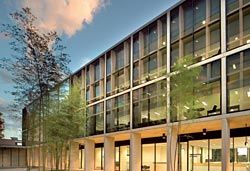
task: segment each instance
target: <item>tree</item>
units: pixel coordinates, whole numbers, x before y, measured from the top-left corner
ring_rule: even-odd
[[[86,122],[86,111],[85,102],[81,95],[80,83],[74,83],[70,89],[68,95],[62,94],[59,95],[59,100],[55,101],[56,100],[49,100],[48,107],[48,114],[44,117],[46,125],[45,127],[46,135],[46,146],[48,146],[48,150],[53,153],[54,158],[56,162],[55,169],[58,171],[59,169],[59,161],[62,160],[62,153],[65,152],[64,162],[69,164],[64,168],[70,168],[70,162],[65,160],[67,159],[70,160],[71,142],[74,138],[80,137],[85,134],[85,128],[84,126]]]
[[[14,21],[13,24],[3,24],[0,31],[2,33],[11,39],[10,46],[14,53],[11,58],[2,58],[0,66],[12,75],[12,80],[14,83],[14,89],[11,93],[14,97],[14,103],[11,108],[18,111],[25,106],[37,99],[39,99],[38,106],[38,112],[39,122],[38,126],[39,130],[39,145],[44,138],[44,133],[42,133],[42,117],[44,117],[43,104],[44,94],[60,82],[69,74],[69,70],[67,66],[70,61],[67,54],[64,52],[65,46],[61,45],[61,40],[55,31],[47,32],[43,32],[37,28],[35,24],[37,19],[31,12],[30,8],[24,8],[20,11],[9,14],[11,18]],[[16,117],[20,118],[20,114]],[[40,164],[40,156],[39,158],[39,166]]]
[[[170,153],[173,153],[174,158],[170,158],[175,162],[177,155],[179,139],[179,133],[181,125],[181,120],[194,119],[199,117],[199,112],[197,109],[197,101],[200,95],[199,93],[202,87],[202,83],[200,80],[201,68],[200,66],[196,67],[190,67],[193,63],[193,56],[185,56],[187,57],[179,58],[173,68],[174,73],[168,75],[168,79],[170,82],[170,91],[168,92],[170,100],[170,109],[169,109],[171,121],[172,122],[178,121],[177,132],[178,138],[178,142],[173,142],[171,141],[167,143],[175,143],[175,149],[171,149]],[[171,165],[172,170],[179,169],[175,166]],[[169,163],[170,164],[173,162]]]

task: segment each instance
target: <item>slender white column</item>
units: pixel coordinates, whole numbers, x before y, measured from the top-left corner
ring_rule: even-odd
[[[177,164],[178,148],[177,150],[178,146],[178,133],[176,128],[174,127],[168,127],[167,130],[168,134],[167,135],[167,171],[176,171],[178,167]]]
[[[71,142],[70,157],[70,170],[78,170],[79,168],[79,143],[73,142]]]
[[[226,0],[221,0],[221,53],[225,53],[226,51]]]
[[[223,119],[222,122],[222,149],[221,153],[222,151],[221,157],[222,155],[222,171],[230,171],[230,125],[228,120],[227,119]]]
[[[112,137],[105,137],[104,140],[104,171],[114,171],[115,169],[115,145],[114,138]]]
[[[95,158],[94,157],[95,149],[95,145],[94,141],[87,139],[86,138],[84,145],[84,153],[85,153],[84,157],[85,155],[84,160],[84,166],[85,166],[84,170],[89,171],[94,171],[94,162]]]
[[[137,133],[131,133],[130,138],[130,171],[140,171],[141,169],[141,135]]]

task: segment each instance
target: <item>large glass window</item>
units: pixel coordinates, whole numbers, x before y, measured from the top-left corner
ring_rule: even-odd
[[[196,118],[203,117],[220,114],[221,110],[220,99],[220,81],[221,77],[220,70],[220,60],[213,62],[202,66],[198,74],[199,76],[198,80],[191,75],[191,76],[187,73],[181,73],[180,72],[181,76],[176,75],[176,76],[171,77],[171,104],[172,108],[171,113],[171,117],[172,121],[181,120],[192,119]],[[192,79],[194,82],[190,81],[189,84],[184,86],[184,82],[180,81],[181,78],[183,80],[188,79]],[[185,91],[178,90],[180,88]],[[194,72],[192,71],[186,71],[189,72]],[[178,115],[175,114],[178,113]]]
[[[227,49],[229,50],[234,48],[238,46],[239,46],[240,41],[239,38],[239,14],[238,12],[233,14],[229,16],[228,15],[227,22]]]
[[[177,7],[176,9],[172,10],[171,13],[171,23],[170,27],[171,35],[170,33],[171,38],[171,42],[172,42],[176,41],[179,37],[179,11]]]
[[[155,53],[156,54],[151,55],[143,60],[143,69],[144,77],[152,77],[153,75],[157,74],[157,54]],[[149,79],[151,78],[147,78]]]
[[[215,19],[219,18],[220,14],[220,0],[212,0],[208,1],[210,2],[210,21],[214,20]]]
[[[227,13],[229,13],[233,11],[239,7],[239,0],[226,0],[226,3]]]
[[[111,74],[111,70],[112,66],[111,62],[112,60],[111,61],[111,56],[109,56],[107,57],[106,66],[106,74],[107,76]]]
[[[133,43],[133,60],[135,60],[139,59],[139,46],[140,48],[139,43],[139,35],[138,35],[134,36],[133,40],[134,38]]]
[[[111,89],[112,91],[111,86],[111,78],[108,78],[106,84],[106,90],[107,94],[111,93]]]
[[[250,19],[250,7],[246,7],[248,8],[243,9],[243,40],[244,44],[249,43],[250,43],[250,21],[249,23]]]
[[[194,27],[195,29],[198,28],[206,23],[206,0],[195,0],[194,3],[195,8],[194,13]]]
[[[250,57],[250,50],[246,50],[246,51],[228,57],[227,60],[227,91],[228,95],[227,96],[228,100],[227,109],[228,112],[233,112],[242,110],[246,110],[250,109]]]
[[[100,72],[100,66],[99,62],[100,61],[96,62],[94,66],[95,70],[94,74],[95,72],[94,77],[95,81],[98,81],[100,78],[101,73]]]
[[[209,27],[209,32],[210,42],[208,48],[208,57],[212,57],[221,53],[220,46],[220,22],[217,22],[215,23],[210,26]]]
[[[92,135],[103,134],[104,127],[103,126],[104,119],[103,112],[103,103],[99,103],[95,105],[87,108],[87,133],[88,135]]]
[[[246,137],[234,137],[232,138],[231,139],[231,146],[230,155],[230,159],[232,170],[237,171],[248,170],[250,167],[250,147],[249,143],[245,143],[250,141],[250,138]]]
[[[116,51],[116,69],[120,69],[124,67],[124,50],[122,45],[120,48],[119,46],[117,50]]]
[[[104,148],[102,147],[96,147],[95,150],[95,171],[102,171],[104,168]]]
[[[144,37],[144,55],[146,55],[151,52],[157,49],[157,42],[158,38],[157,29],[157,24],[155,23],[149,26],[143,31]]]
[[[100,88],[99,83],[96,83],[94,87],[94,97],[99,97],[100,95]]]
[[[167,162],[166,157],[167,152],[166,151],[167,147],[166,143],[156,143],[152,144],[142,144],[142,171],[165,171],[167,165],[166,160]]]
[[[133,125],[135,128],[153,125],[162,124],[166,122],[166,80],[164,80],[157,83],[152,84],[134,91],[133,96]]]
[[[133,80],[134,86],[139,84],[139,63],[135,63],[133,69]]]
[[[123,146],[119,146],[114,149],[116,149],[115,158],[115,171],[129,171],[129,145],[125,145]]]
[[[86,84],[89,85],[90,83],[90,76],[89,67],[87,67],[86,78]]]
[[[130,123],[130,106],[129,104],[130,98],[129,94],[126,94],[122,95],[107,101],[106,108],[107,123],[106,124],[107,132],[112,132],[121,130],[125,130],[129,129]]]
[[[167,24],[166,20],[167,22],[166,17],[163,17],[161,20],[161,31],[162,29],[161,36],[161,46],[166,46],[167,32]]]

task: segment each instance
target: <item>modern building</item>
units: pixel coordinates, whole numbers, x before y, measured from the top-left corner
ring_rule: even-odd
[[[250,0],[183,0],[178,3],[122,40],[112,47],[104,52],[77,71],[56,91],[59,92],[77,79],[81,81],[82,94],[87,102],[87,136],[76,139],[75,152],[72,158],[74,169],[83,169],[87,171],[172,171],[176,170],[181,171],[215,171],[219,170],[226,171],[250,171]],[[191,106],[184,106],[185,110],[177,108],[173,109],[172,102],[168,92],[174,91],[175,86],[169,77],[174,71],[176,61],[187,56],[193,56],[193,63],[190,67],[201,67],[200,78],[202,85],[196,100],[190,102],[198,115],[194,118],[188,118]],[[189,92],[184,92],[181,98],[192,96]],[[31,111],[35,105],[34,103],[26,108]],[[182,84],[189,84],[194,82],[190,81]]]

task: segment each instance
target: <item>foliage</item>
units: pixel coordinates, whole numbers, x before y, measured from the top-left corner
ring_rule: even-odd
[[[20,11],[9,14],[14,24],[3,24],[0,30],[0,32],[10,38],[10,46],[14,53],[11,57],[6,57],[1,59],[0,64],[1,68],[4,69],[12,75],[12,80],[14,83],[14,89],[11,93],[15,98],[15,102],[12,109],[20,109],[44,94],[44,93],[57,84],[69,74],[69,70],[67,66],[69,62],[68,55],[64,53],[65,47],[59,43],[62,41],[54,31],[46,33],[38,29],[35,25],[37,19],[31,12],[30,8],[24,8]]]
[[[195,104],[197,100],[199,97],[199,89],[200,91],[202,85],[199,79],[201,71],[201,67],[189,67],[193,62],[193,58],[190,56],[186,56],[188,57],[184,57],[177,60],[176,64],[173,69],[176,72],[171,75],[170,74],[170,79],[171,83],[169,96],[171,100],[170,112],[171,114],[172,119],[176,120],[191,119],[198,117],[199,113],[196,108]]]
[[[86,113],[85,103],[81,96],[81,92],[80,88],[79,83],[75,83],[70,89],[69,94],[65,95],[60,95],[60,100],[49,100],[48,107],[48,112],[44,119],[45,123],[46,144],[50,152],[55,152],[56,169],[60,168],[59,167],[58,162],[62,157],[61,153],[66,149],[70,149],[70,141],[73,139],[84,135],[85,127],[84,128],[85,122],[85,115],[86,117],[85,111]]]

